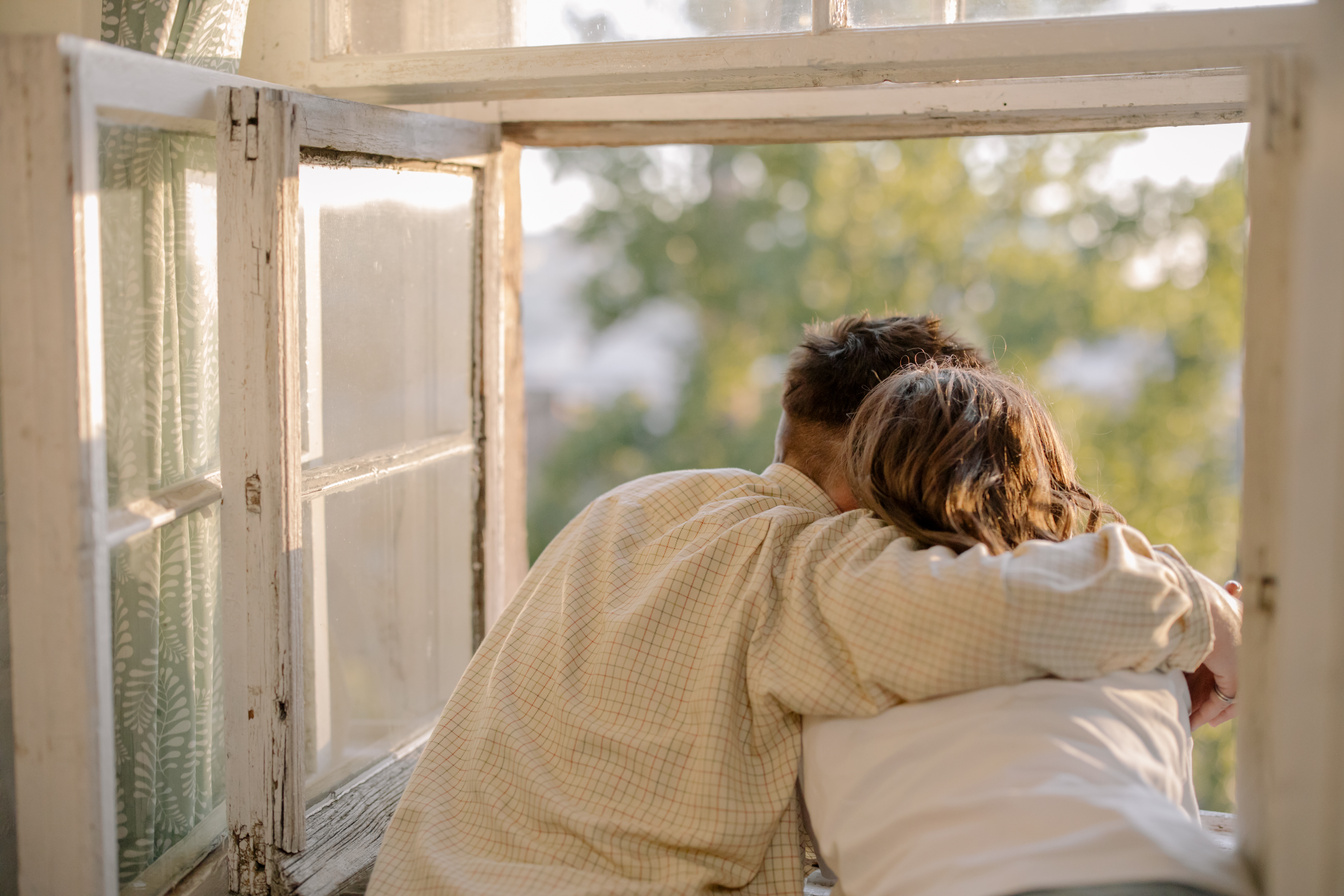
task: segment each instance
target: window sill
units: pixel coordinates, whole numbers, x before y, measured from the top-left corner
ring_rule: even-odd
[[[301,852],[281,861],[282,892],[299,896],[342,896],[363,892],[383,836],[423,748],[426,738],[420,738],[410,748],[392,755],[360,776],[335,790],[308,809],[306,820],[308,846]]]
[[[301,852],[280,861],[280,883],[272,888],[275,896],[357,896],[364,893],[384,833],[427,739],[420,738],[406,749],[392,755],[349,782],[337,788],[308,809],[306,819],[308,846]],[[172,890],[169,896],[228,896],[226,849],[220,846]]]

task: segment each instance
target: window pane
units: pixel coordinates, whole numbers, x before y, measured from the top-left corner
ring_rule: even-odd
[[[211,137],[118,126],[100,130],[100,224],[105,358],[109,503],[113,506],[219,468],[218,352],[215,143]]]
[[[113,698],[120,880],[125,885],[171,847],[186,837],[224,799],[223,672],[220,639],[220,533],[217,504],[193,513],[115,548],[111,554],[113,618]]]
[[[967,21],[992,21],[1174,11],[1186,11],[1243,7],[1304,4],[1304,0],[849,0],[851,24],[855,28],[896,26]]]
[[[301,267],[302,321],[306,334],[303,364],[305,462],[310,466],[344,460],[441,434],[471,431],[475,275],[474,178],[457,173],[304,165],[300,175],[304,263]]]
[[[573,196],[570,221],[539,218],[526,235],[523,308],[527,396],[529,544],[535,555],[593,498],[624,481],[662,471],[701,467],[763,468],[773,456],[784,370],[806,322],[862,312],[937,314],[945,331],[978,346],[1045,395],[1084,481],[1155,541],[1175,543],[1196,567],[1222,580],[1235,572],[1241,472],[1239,426],[1242,367],[1242,270],[1246,225],[1242,155],[1247,127],[1237,124],[1140,132],[732,147],[685,146],[644,149],[524,150],[524,207],[537,208]],[[1195,772],[1200,805],[1232,811],[1233,724],[1197,732]]]
[[[474,572],[472,567],[476,493],[474,456],[466,455],[304,504],[308,760],[310,795],[335,784],[432,722],[441,710],[473,651]]]
[[[348,41],[329,48],[332,53],[371,54],[664,39],[739,34],[767,34],[803,31],[810,29],[811,0],[533,0],[449,0],[327,0],[328,16],[335,20],[348,15]]]

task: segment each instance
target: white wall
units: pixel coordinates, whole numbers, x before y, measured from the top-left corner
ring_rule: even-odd
[[[8,0],[0,4],[0,33],[68,33],[95,40],[99,39],[101,30],[101,0],[20,0]]]

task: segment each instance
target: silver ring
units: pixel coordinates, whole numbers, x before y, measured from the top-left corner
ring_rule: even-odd
[[[1214,684],[1212,688],[1213,694],[1220,700],[1226,704],[1231,704],[1235,703],[1236,699],[1235,697],[1226,695]]]

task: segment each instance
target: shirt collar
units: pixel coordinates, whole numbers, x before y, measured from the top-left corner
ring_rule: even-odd
[[[840,510],[823,489],[814,480],[795,468],[783,463],[773,463],[762,473],[762,477],[780,489],[787,501],[792,505],[799,506],[827,516],[837,514]]]

